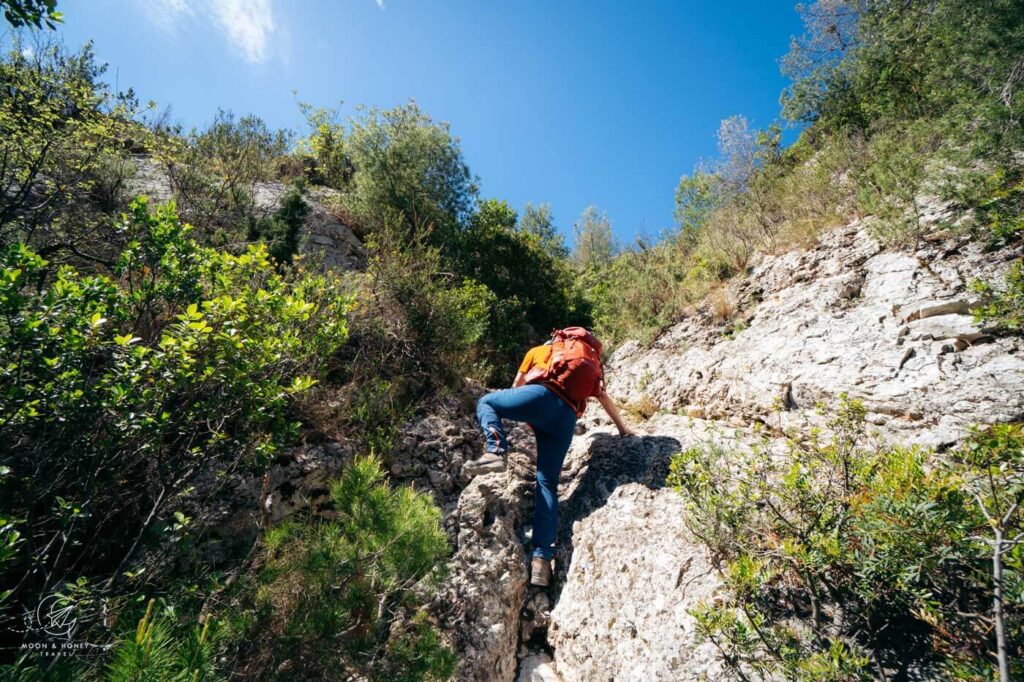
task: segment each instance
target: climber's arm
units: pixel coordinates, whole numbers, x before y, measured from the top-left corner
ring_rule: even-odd
[[[621,436],[636,435],[625,423],[620,414],[614,402],[606,392],[602,391],[598,399],[605,411],[615,424],[618,429]]]
[[[517,373],[511,388],[516,388],[524,384],[525,377],[525,373],[521,371],[517,372]]]

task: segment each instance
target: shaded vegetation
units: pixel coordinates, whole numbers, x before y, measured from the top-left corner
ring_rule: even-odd
[[[912,673],[951,679],[989,679],[1000,664],[1007,666],[1010,680],[1021,674],[1019,650],[1024,643],[1024,564],[1024,520],[1019,505],[1024,486],[1024,432],[1019,425],[1000,425],[979,431],[959,450],[942,456],[921,449],[881,446],[870,441],[860,403],[845,402],[830,421],[828,433],[788,439],[785,451],[773,451],[767,441],[745,452],[710,444],[689,449],[673,458],[669,482],[687,501],[686,523],[714,555],[729,596],[695,611],[701,636],[716,645],[729,669],[740,679],[761,679],[777,674],[796,680],[895,679]],[[996,554],[1003,564],[993,569]]]
[[[436,582],[441,564],[448,554],[447,539],[440,527],[440,513],[429,497],[406,487],[391,489],[377,459],[358,459],[331,486],[332,513],[330,520],[290,520],[270,530],[265,539],[265,553],[253,593],[245,596],[228,626],[242,629],[235,635],[249,661],[246,676],[277,679],[342,679],[357,675],[374,680],[445,680],[454,670],[454,655],[441,644],[430,622],[416,612],[422,601],[422,583]]]

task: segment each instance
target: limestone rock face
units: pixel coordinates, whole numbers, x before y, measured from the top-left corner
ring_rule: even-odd
[[[557,674],[563,682],[598,680],[700,680],[719,671],[713,647],[696,642],[694,618],[687,612],[713,596],[721,583],[704,548],[692,538],[685,526],[684,500],[664,485],[671,457],[679,451],[705,442],[738,449],[749,448],[758,436],[753,430],[671,414],[659,414],[642,424],[640,436],[619,437],[602,412],[588,411],[567,457],[560,489],[559,572],[560,592],[550,618],[546,644],[553,650],[553,662],[539,669],[546,674]],[[766,444],[772,448],[784,445],[781,438]]]
[[[335,190],[319,187],[312,187],[303,195],[309,209],[299,251],[314,262],[330,269],[344,270],[361,269],[365,264],[366,252],[364,246],[351,230],[329,211],[327,206],[340,195]],[[147,157],[140,157],[133,160],[134,175],[126,181],[126,199],[141,194],[147,195],[152,201],[162,203],[176,198],[170,178],[157,162]],[[257,210],[267,217],[279,208],[282,196],[290,189],[286,184],[272,182],[259,182],[254,184],[252,194]]]
[[[1024,417],[1024,347],[1020,339],[994,338],[978,327],[970,313],[977,300],[969,285],[976,279],[999,282],[1010,260],[1021,254],[1007,251],[986,253],[976,243],[928,244],[914,253],[886,251],[856,223],[828,233],[814,249],[761,258],[748,277],[737,282],[727,292],[741,312],[733,321],[715,321],[709,311],[698,311],[663,334],[649,350],[632,341],[621,346],[608,365],[609,392],[618,399],[654,401],[662,410],[698,415],[734,423],[781,420],[781,426],[803,428],[816,423],[815,404],[833,402],[843,393],[865,402],[870,420],[882,434],[904,442],[943,447],[959,442],[970,424],[1016,420]]]
[[[532,433],[522,425],[508,430],[511,447],[504,471],[472,477],[470,464],[481,456],[485,445],[473,415],[473,404],[484,389],[471,386],[468,394],[439,399],[428,415],[403,427],[398,450],[391,459],[391,475],[395,480],[431,494],[442,509],[444,526],[453,550],[446,577],[427,608],[460,658],[456,679],[484,682],[511,682],[516,678],[522,622],[521,612],[528,599],[525,526],[532,504],[532,464],[534,443]]]
[[[712,645],[696,642],[694,618],[687,611],[712,596],[719,583],[703,547],[693,542],[682,526],[684,511],[681,498],[670,490],[655,490],[633,482],[615,490],[602,508],[575,524],[572,561],[559,601],[552,613],[548,639],[556,654],[556,669],[564,682],[678,680],[695,680],[718,669]]]
[[[224,556],[236,556],[249,550],[261,528],[266,528],[300,512],[323,513],[330,505],[330,481],[338,476],[354,457],[352,449],[336,442],[328,443],[286,449],[278,455],[262,476],[250,472],[230,474],[225,480],[212,469],[201,473],[195,481],[193,494],[185,498],[186,509],[204,531],[199,550],[207,563],[218,564]]]
[[[452,572],[435,598],[433,607],[443,628],[452,636],[460,657],[457,679],[483,682],[514,680],[518,663],[519,614],[526,592],[527,575],[523,548],[517,533],[522,503],[527,493],[527,484],[507,471],[478,477],[464,490],[450,519],[458,529],[456,549],[450,563]]]

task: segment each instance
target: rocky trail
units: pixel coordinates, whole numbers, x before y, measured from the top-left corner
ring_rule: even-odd
[[[428,416],[406,426],[390,473],[397,480],[431,492],[442,508],[453,551],[448,574],[429,608],[460,656],[458,680],[539,682],[597,680],[712,680],[719,669],[714,650],[697,642],[690,608],[714,598],[720,584],[704,549],[686,533],[682,500],[664,484],[672,454],[707,440],[742,448],[758,431],[772,433],[821,425],[818,403],[833,403],[844,394],[864,401],[870,422],[881,438],[944,449],[959,443],[971,425],[1024,419],[1024,350],[1020,339],[995,337],[974,323],[972,280],[998,281],[1017,252],[986,252],[971,242],[935,242],[911,252],[885,250],[856,223],[828,233],[814,249],[761,258],[747,277],[734,281],[725,292],[735,312],[724,318],[702,308],[666,332],[649,349],[633,342],[622,345],[608,363],[609,393],[624,405],[646,405],[647,420],[634,422],[641,436],[621,438],[597,407],[582,418],[562,472],[559,541],[554,585],[544,590],[528,587],[526,558],[533,493],[532,434],[520,426],[511,432],[512,449],[506,471],[470,477],[465,466],[483,452],[471,406],[480,393],[444,398]],[[275,519],[316,496],[350,453],[322,446],[303,450],[271,476],[269,509]]]
[[[870,423],[881,438],[945,449],[961,441],[971,424],[1024,419],[1024,356],[1020,339],[995,338],[975,323],[971,311],[978,301],[970,286],[975,279],[997,282],[1016,252],[986,253],[976,244],[946,241],[927,244],[913,253],[885,250],[857,222],[828,233],[814,249],[764,258],[725,292],[736,309],[731,319],[716,319],[711,310],[698,310],[646,348],[632,342],[621,346],[609,363],[609,392],[624,404],[645,404],[654,414],[637,426],[644,435],[620,439],[599,409],[592,408],[579,423],[560,481],[561,514],[555,584],[547,591],[528,587],[525,557],[532,499],[531,439],[527,431],[516,430],[508,471],[459,480],[462,461],[477,457],[481,446],[471,417],[463,416],[443,427],[428,420],[418,425],[410,463],[425,449],[439,453],[426,459],[448,466],[454,489],[447,490],[446,523],[456,543],[452,572],[433,605],[462,653],[459,679],[535,682],[598,680],[691,680],[714,678],[720,666],[710,645],[697,643],[690,608],[714,598],[720,584],[705,550],[685,530],[682,499],[663,485],[673,453],[709,441],[741,449],[767,427],[770,434],[822,425],[818,403],[833,403],[843,394],[865,401]]]

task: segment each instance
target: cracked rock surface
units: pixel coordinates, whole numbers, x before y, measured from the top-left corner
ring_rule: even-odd
[[[716,670],[713,646],[696,642],[694,618],[687,612],[700,602],[711,598],[719,583],[703,547],[695,543],[680,523],[684,513],[682,498],[669,490],[654,490],[635,482],[619,487],[602,507],[576,525],[571,568],[552,616],[548,639],[555,651],[557,670],[565,682],[604,680],[688,680]]]
[[[728,292],[739,313],[733,321],[715,321],[709,311],[698,311],[663,334],[650,349],[631,341],[620,347],[609,364],[609,393],[630,401],[651,400],[663,410],[738,423],[773,420],[773,409],[781,406],[782,426],[804,428],[819,422],[814,409],[819,402],[833,403],[842,393],[864,401],[870,422],[891,439],[943,448],[961,441],[969,424],[1020,420],[1024,415],[1024,345],[1020,339],[994,337],[976,323],[971,312],[978,300],[970,285],[976,279],[999,283],[1010,262],[1021,254],[1012,250],[986,253],[978,243],[928,243],[916,252],[885,251],[858,222],[825,234],[815,249],[763,257],[748,276],[731,285]]]

